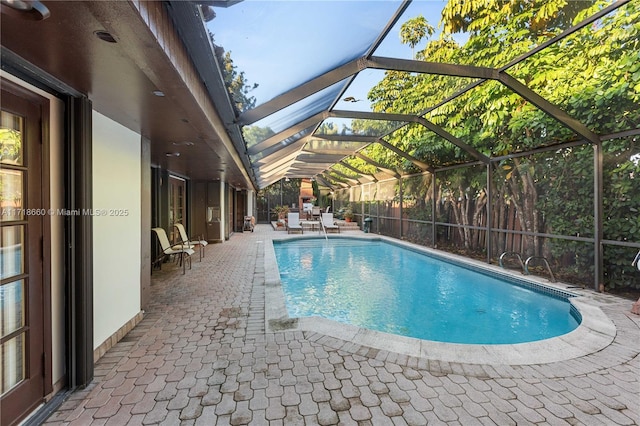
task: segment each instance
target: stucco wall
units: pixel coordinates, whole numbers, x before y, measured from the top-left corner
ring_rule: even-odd
[[[141,201],[141,136],[94,111],[93,116],[93,215],[94,327],[94,350],[140,311]]]

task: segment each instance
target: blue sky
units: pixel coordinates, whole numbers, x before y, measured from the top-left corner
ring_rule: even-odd
[[[251,93],[260,104],[312,78],[363,54],[382,31],[384,27],[401,5],[401,1],[385,0],[372,1],[362,0],[340,1],[336,0],[322,1],[289,0],[271,1],[246,0],[228,8],[215,8],[216,18],[207,25],[213,33],[216,44],[231,52],[231,56],[239,71],[243,71],[250,84],[258,83],[259,87]],[[419,0],[412,3],[377,51],[375,55],[410,59],[412,54],[410,47],[400,44],[399,26],[408,19],[422,14],[434,27],[438,25],[441,10],[446,2],[441,0]],[[355,80],[348,92],[358,99],[366,99],[366,92],[383,73],[366,70]],[[360,104],[349,104],[350,109],[368,109],[368,101]]]

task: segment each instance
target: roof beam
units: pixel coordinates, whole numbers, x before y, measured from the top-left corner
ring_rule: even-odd
[[[433,168],[427,164],[417,159],[409,154],[390,144],[386,141],[380,138],[377,142],[385,148],[390,150],[396,154],[404,158],[409,161],[415,165],[423,171],[428,171],[433,172]]]
[[[377,136],[352,135],[327,134],[314,134],[313,137],[315,138],[339,142],[351,142],[370,143],[374,143],[378,140]]]
[[[357,178],[351,177],[333,168],[333,165],[331,168],[331,172],[336,174],[341,177],[355,185],[355,184],[359,184],[360,182]]]
[[[343,118],[362,119],[375,120],[390,121],[411,122],[415,121],[415,115],[405,114],[383,113],[353,111],[337,110],[333,110],[328,113],[328,117]]]
[[[348,188],[351,187],[347,184],[343,182],[336,180],[329,175],[324,174],[328,172],[323,172],[318,176],[316,177],[320,177],[327,181],[332,183],[343,188]]]
[[[333,185],[332,185],[325,179],[320,175],[316,175],[315,179],[323,185],[327,187],[332,191],[335,189]]]
[[[358,58],[323,74],[287,92],[278,96],[271,100],[241,114],[235,122],[240,125],[246,125],[251,124],[263,118],[318,92],[366,68],[366,63],[362,58]]]
[[[536,93],[527,86],[512,76],[505,72],[500,72],[498,80],[510,89],[543,111],[562,124],[593,144],[599,144],[601,141],[598,135],[592,131],[583,124],[570,116],[563,110]]]
[[[497,70],[501,73],[523,61],[550,46],[580,30],[598,20],[632,0],[618,0],[577,24],[569,28],[561,33],[537,46],[533,49],[516,58]],[[424,111],[419,115],[424,115],[429,112],[436,109],[445,104],[471,90],[484,82],[484,80],[480,80],[472,83],[465,87]]]
[[[373,44],[370,47],[366,55],[368,57],[372,55],[375,51],[383,42],[389,33],[393,28],[398,21],[402,16],[411,3],[411,0],[403,0],[402,4],[387,23],[385,27]]]
[[[261,186],[261,188],[264,188],[280,180],[284,177],[285,173],[281,173],[273,176],[268,179],[258,179],[258,181]]]
[[[241,114],[235,122],[239,125],[248,125],[276,112],[336,83],[367,68],[381,69],[455,76],[487,79],[496,77],[496,70],[490,68],[461,65],[379,57],[371,57],[371,59],[359,58],[331,70],[275,98]]]
[[[464,142],[460,139],[456,137],[440,127],[428,120],[423,117],[418,117],[417,122],[446,140],[457,146],[477,159],[487,164],[490,162],[490,158]]]
[[[347,163],[343,161],[336,163],[360,175],[369,179],[374,182],[377,182],[377,180],[374,176],[364,172]]]
[[[261,173],[265,173],[270,171],[276,168],[285,163],[291,162],[295,160],[298,154],[299,153],[296,152],[277,160],[261,166],[256,166],[253,168]]]
[[[440,75],[486,79],[496,79],[497,70],[492,68],[455,64],[391,58],[373,56],[366,62],[367,68],[390,70]]]
[[[304,138],[289,145],[285,146],[270,153],[266,155],[257,161],[253,162],[258,165],[264,165],[269,163],[274,160],[274,156],[279,154],[280,156],[284,156],[288,155],[292,153],[301,151],[305,144],[306,144],[306,140]]]
[[[338,162],[330,167],[331,173],[334,173],[350,182],[355,182],[360,183],[359,179],[356,175],[356,177],[347,175],[348,174],[343,173],[339,170],[334,169],[334,168]]]
[[[561,33],[536,46],[536,47],[512,60],[506,65],[500,68],[499,71],[504,71],[525,60],[548,47],[569,36],[607,15],[617,9],[630,2],[632,0],[616,0],[616,1],[580,22],[573,26],[565,30]]]
[[[327,117],[326,112],[321,112],[288,128],[285,130],[272,136],[261,142],[247,149],[247,153],[250,155],[254,155],[262,151],[280,143],[284,140],[293,136],[308,128],[315,126]]]
[[[300,161],[311,164],[318,163],[328,163],[332,164],[351,154],[351,152],[347,153],[348,154],[342,153],[336,155],[328,154],[308,153],[304,150],[299,154]]]
[[[376,167],[385,173],[386,173],[398,179],[401,177],[399,173],[397,171],[390,169],[379,163],[369,158],[358,152],[354,153],[354,155],[359,158],[368,163]]]
[[[353,149],[345,150],[347,149],[308,149],[308,147],[305,147],[302,154],[310,154],[333,155],[340,155],[344,157],[349,156],[353,153]]]
[[[260,171],[260,177],[263,178],[268,178],[268,177],[281,172],[285,173],[289,170],[295,159],[293,159],[286,163],[282,164],[279,166],[274,168],[269,171],[264,172]]]

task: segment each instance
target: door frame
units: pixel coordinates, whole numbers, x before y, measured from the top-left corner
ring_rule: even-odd
[[[41,258],[40,262],[41,266],[41,300],[37,303],[42,311],[41,323],[42,347],[42,394],[40,398],[28,407],[26,412],[21,414],[21,418],[27,415],[40,404],[53,392],[52,373],[52,325],[51,296],[51,222],[46,215],[41,217],[41,241],[36,243],[36,250],[40,252]],[[39,151],[37,167],[40,167],[40,180],[34,184],[40,186],[38,200],[39,208],[49,211],[50,205],[50,109],[49,100],[5,78],[0,78],[0,83],[3,90],[32,104],[39,109],[39,120],[36,125],[39,129],[39,143],[31,141],[27,149]],[[31,192],[34,185],[27,175],[27,190]],[[29,209],[33,204],[31,199],[24,207]],[[27,163],[28,169],[34,166]],[[31,153],[27,152],[27,157],[31,157]],[[30,294],[26,298],[31,299]],[[31,304],[29,299],[27,305]],[[29,236],[29,240],[33,239]]]
[[[64,318],[64,341],[59,343],[63,345],[65,372],[57,383],[53,383],[52,358],[45,359],[45,378],[46,394],[44,406],[36,410],[29,419],[29,424],[39,424],[64,402],[66,398],[74,389],[88,385],[94,376],[93,325],[93,272],[92,215],[65,217],[62,240],[64,249],[62,264],[57,265],[65,271],[63,280],[65,304],[62,311]],[[63,210],[92,209],[92,104],[87,96],[15,54],[2,50],[2,84],[10,82],[25,94],[33,94],[39,90],[45,100],[47,96],[61,100],[64,104],[60,125],[62,129],[60,152],[62,164],[53,165],[61,168],[64,195]],[[47,206],[51,205],[50,191],[51,161],[51,111],[49,106],[43,117],[43,131],[42,173],[47,179],[48,186],[44,188],[43,201]],[[43,315],[52,319],[51,276],[51,221],[45,221],[43,229],[47,244],[43,244],[43,265],[46,294]],[[52,347],[52,330],[48,330],[45,343]]]

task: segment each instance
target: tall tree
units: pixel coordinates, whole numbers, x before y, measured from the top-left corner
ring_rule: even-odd
[[[250,95],[251,91],[258,87],[258,83],[250,84],[248,82],[243,71],[238,71],[237,66],[235,66],[231,57],[231,52],[225,52],[223,59],[223,76],[225,84],[234,103],[234,107],[240,112],[246,111],[255,107],[256,101],[255,97]]]
[[[640,3],[629,2],[614,12],[510,68],[508,72],[530,88],[599,134],[640,128]],[[608,5],[606,1],[524,0],[450,0],[444,8],[441,25],[444,31],[438,39],[429,41],[415,57],[430,61],[500,67]],[[515,206],[523,232],[575,235],[578,226],[580,235],[593,235],[593,150],[583,149],[503,159],[494,170],[494,226],[505,226],[507,212]],[[426,117],[486,155],[497,157],[579,139],[572,131],[498,82],[487,82],[434,110]],[[605,238],[640,241],[640,225],[629,218],[628,211],[640,210],[637,180],[639,175],[637,137],[603,144],[605,152],[606,211]],[[384,79],[368,93],[375,112],[414,113],[425,110],[470,83],[471,79],[393,72],[386,72]],[[473,160],[469,154],[420,126],[408,125],[388,137],[389,142],[436,167]],[[459,224],[467,217],[477,218],[484,207],[483,195],[486,191],[484,177],[471,170],[459,169],[456,174],[439,180],[439,193],[461,209],[455,213]],[[525,248],[534,255],[554,250],[553,256],[572,252],[577,271],[589,258],[590,245],[529,237]],[[469,39],[460,47],[451,36],[456,32],[465,32]],[[406,40],[417,46],[421,31],[407,31]],[[610,264],[615,264],[616,249],[604,252]],[[388,161],[385,155],[370,151],[375,161]],[[475,200],[467,206],[464,200]],[[622,176],[630,183],[625,185]]]

